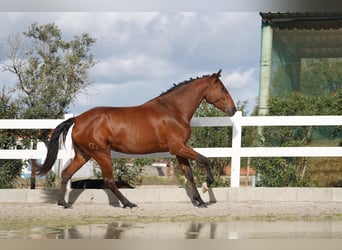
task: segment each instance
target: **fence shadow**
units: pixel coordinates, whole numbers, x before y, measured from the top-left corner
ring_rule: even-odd
[[[102,189],[106,194],[108,198],[108,204],[118,208],[121,204],[114,194],[110,190],[105,187],[103,179],[98,179],[94,180],[90,179],[85,179],[87,180],[82,180],[71,182],[71,189],[68,194],[68,205],[72,205],[76,203],[82,193],[87,189]],[[57,203],[59,190],[42,190],[42,200],[46,203],[52,204]],[[117,187],[121,189],[124,188],[134,188],[122,180],[116,183]],[[91,203],[94,197],[89,197],[89,201],[85,201]]]
[[[41,193],[42,193],[42,197],[41,197],[44,201],[45,203],[52,204],[57,204],[58,194],[58,190],[46,189],[47,190],[43,189]]]
[[[108,198],[108,202],[110,206],[111,205],[115,207],[119,207],[120,206],[120,202],[119,201],[113,193],[108,189],[107,190],[103,179],[83,179],[85,180],[80,180],[71,182],[71,192],[70,190],[69,195],[68,204],[73,205],[84,191],[86,189],[102,189],[106,194]],[[126,188],[134,188],[127,183],[121,180],[117,181],[116,180],[116,184],[119,189]],[[91,197],[89,201],[90,202],[92,201],[93,197]]]
[[[104,188],[101,181],[97,182],[98,185],[93,185],[94,183],[92,181],[90,186],[88,181],[86,185],[83,183],[77,182],[76,185],[72,185],[73,188],[69,191],[68,195],[68,204],[72,206],[75,204],[83,192],[87,189],[102,189],[108,197],[108,204],[114,207],[120,207],[120,202],[117,198],[112,192],[111,190]],[[42,190],[42,198],[45,203],[56,204],[58,199],[58,194],[59,190]],[[194,206],[198,206],[197,202],[193,198],[191,188],[186,184],[184,188],[189,199]],[[213,191],[213,187],[208,189],[209,201],[205,205],[209,205],[217,202],[215,195]],[[84,201],[91,203],[95,197],[90,196],[88,201]],[[118,185],[120,189],[123,188],[131,188],[133,187],[122,186]]]

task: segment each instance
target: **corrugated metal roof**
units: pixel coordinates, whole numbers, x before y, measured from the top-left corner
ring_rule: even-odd
[[[282,29],[337,29],[342,28],[342,12],[288,12],[284,13],[276,12],[278,13],[270,12],[265,13],[261,12],[260,15],[262,18],[262,23],[265,24]]]

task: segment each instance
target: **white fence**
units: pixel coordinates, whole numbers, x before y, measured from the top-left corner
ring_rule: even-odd
[[[342,125],[342,116],[253,116],[242,116],[242,112],[237,112],[233,117],[209,117],[193,118],[191,122],[191,127],[220,126],[233,126],[233,130],[232,147],[206,148],[195,148],[196,151],[208,157],[231,157],[231,187],[239,187],[240,183],[240,163],[241,157],[299,157],[303,156],[312,157],[342,157],[342,147],[241,147],[242,127],[249,126],[329,126]],[[23,120],[18,119],[14,120],[0,120],[0,129],[50,129],[54,128],[64,120],[51,120],[47,119],[35,120]],[[0,159],[44,159],[46,154],[46,147],[40,147],[36,150],[0,150]],[[143,155],[129,155],[116,152],[112,152],[112,157],[127,158],[139,158],[148,157],[152,158],[169,157],[173,157],[168,153],[158,153]],[[59,153],[58,158],[66,162],[72,157],[72,152],[62,148]],[[71,144],[70,137],[66,144],[67,149]]]

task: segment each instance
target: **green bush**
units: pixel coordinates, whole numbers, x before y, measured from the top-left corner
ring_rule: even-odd
[[[258,176],[258,185],[270,187],[281,187],[296,186],[298,185],[297,180],[297,173],[296,166],[287,162],[287,160],[283,158],[259,158],[254,161],[255,166],[257,166]]]
[[[285,157],[281,158],[262,158],[254,159],[253,163],[256,168],[258,176],[257,185],[262,186],[276,187],[283,186],[306,186],[311,185],[310,176],[308,172],[310,165],[307,157],[298,157],[288,158]],[[333,95],[311,96],[306,96],[299,92],[295,92],[287,96],[271,96],[269,102],[269,115],[279,115],[283,116],[292,115],[341,115],[342,111],[340,106],[342,98],[342,88]],[[341,138],[341,126],[320,127],[318,126],[288,126],[286,127],[263,127],[260,131],[261,145],[269,147],[304,146],[323,141]]]
[[[112,158],[113,174],[114,176],[116,181],[120,182],[124,182],[130,185],[130,186],[134,186],[138,185],[142,183],[142,177],[141,172],[142,174],[143,166],[148,163],[146,162],[151,162],[154,160],[148,159],[137,159],[133,160],[132,164],[129,164],[128,159],[118,159],[114,158],[113,160]],[[94,175],[98,178],[102,178],[102,174],[100,169],[95,161],[93,161],[94,169]]]
[[[14,182],[20,175],[21,170],[22,166],[22,161],[18,160],[0,160],[0,188],[13,188],[14,186],[13,184]]]
[[[141,174],[143,167],[143,159],[139,160],[134,160],[132,164],[133,165],[129,164],[127,159],[114,159],[112,160],[113,164],[113,173],[116,177],[118,181],[122,181],[132,186],[135,186],[141,184],[142,180],[142,178]]]

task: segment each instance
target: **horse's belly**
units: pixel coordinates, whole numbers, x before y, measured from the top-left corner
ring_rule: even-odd
[[[146,137],[139,135],[141,136],[139,136],[117,137],[115,141],[110,145],[112,150],[124,153],[131,154],[144,154],[158,152],[167,152],[169,151],[168,147],[166,143],[161,141],[156,138],[150,138]]]
[[[111,143],[111,149],[118,152],[129,154],[144,154],[160,152],[167,152],[169,151],[168,147],[164,146],[157,146],[147,145],[143,147],[139,146],[138,144],[134,145],[112,145]]]

